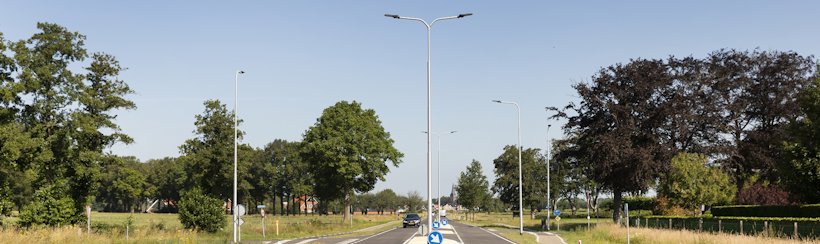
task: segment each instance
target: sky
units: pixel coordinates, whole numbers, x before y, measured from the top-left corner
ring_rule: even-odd
[[[384,13],[427,19],[473,12],[474,16],[440,22],[432,28],[432,116],[433,132],[459,131],[441,138],[441,171],[436,170],[436,140],[433,146],[433,193],[435,197],[438,172],[442,195],[448,195],[459,174],[474,159],[479,161],[491,183],[494,178],[492,162],[506,145],[517,143],[515,107],[490,102],[495,99],[514,101],[521,105],[521,139],[524,147],[546,149],[549,139],[561,138],[563,121],[548,121],[544,106],[563,106],[578,100],[572,84],[589,81],[591,76],[603,67],[639,58],[665,58],[671,55],[700,57],[722,48],[794,51],[806,56],[820,54],[819,1],[573,1],[569,2],[537,1],[23,1],[10,0],[3,3],[0,12],[0,30],[7,40],[27,39],[37,31],[36,22],[54,22],[87,36],[86,47],[91,51],[113,54],[127,70],[120,75],[137,93],[127,96],[139,106],[136,110],[118,111],[117,124],[136,141],[129,145],[116,145],[110,149],[114,154],[135,156],[141,160],[180,156],[178,146],[193,136],[195,115],[203,112],[206,99],[218,99],[232,108],[234,104],[234,74],[239,68],[247,72],[239,79],[238,116],[246,122],[239,127],[247,133],[244,142],[258,148],[278,138],[297,142],[325,108],[343,100],[354,100],[375,111],[405,157],[374,190],[390,188],[401,194],[416,190],[426,196],[426,93],[426,66],[427,52],[425,27],[417,22],[385,18]]]

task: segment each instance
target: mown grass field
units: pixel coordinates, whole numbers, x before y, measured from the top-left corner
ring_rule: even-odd
[[[126,243],[126,229],[125,224],[130,215],[133,223],[129,226],[128,240],[144,243],[224,243],[232,240],[231,231],[231,215],[225,215],[226,226],[216,233],[196,232],[184,229],[178,218],[178,214],[116,213],[103,213],[93,212],[91,216],[92,233],[87,235],[85,223],[75,226],[66,226],[54,228],[34,228],[26,230],[14,227],[15,218],[8,218],[4,219],[5,224],[0,229],[0,242],[21,243]],[[268,215],[265,219],[265,237],[262,236],[262,218],[258,215],[243,216],[244,223],[241,228],[242,240],[246,241],[261,240],[277,240],[345,233],[383,224],[389,224],[383,228],[379,228],[345,235],[364,235],[400,225],[399,216],[386,214],[387,215],[355,215],[353,223],[341,223],[342,215],[324,215],[272,216]],[[278,219],[279,235],[275,234]]]

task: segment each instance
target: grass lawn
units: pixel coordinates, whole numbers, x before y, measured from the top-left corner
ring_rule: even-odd
[[[125,242],[125,223],[130,215],[134,223],[129,227],[129,240],[134,241],[153,243],[161,243],[170,241],[184,243],[209,243],[214,242],[223,243],[232,239],[231,232],[231,215],[225,215],[226,225],[223,229],[215,233],[194,232],[183,228],[176,214],[118,213],[103,213],[93,212],[91,216],[92,231],[91,235],[86,234],[85,224],[55,228],[40,228],[28,230],[18,230],[10,226],[15,222],[16,218],[7,218],[5,228],[0,227],[0,240],[16,243],[50,243],[61,242],[84,243],[112,243]],[[272,240],[291,239],[349,232],[388,223],[395,223],[396,227],[400,224],[398,215],[355,215],[353,223],[341,223],[341,215],[320,216],[316,215],[282,216],[272,216],[268,215],[265,219],[265,237],[262,236],[262,218],[258,215],[243,216],[244,223],[241,228],[242,240],[248,241],[255,240]],[[395,226],[389,225],[347,235],[363,235]],[[279,236],[275,235],[278,220]]]

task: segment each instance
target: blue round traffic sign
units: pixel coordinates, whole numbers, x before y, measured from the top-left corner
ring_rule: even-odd
[[[554,212],[553,212],[556,217],[559,216],[560,216],[561,212],[559,209],[555,209]]]
[[[440,228],[441,225],[440,222],[436,221],[434,222],[433,222],[432,226],[435,230],[436,229]]]
[[[442,225],[445,225],[445,227],[448,223],[448,221],[449,220],[446,219],[442,220]]]
[[[434,231],[429,234],[427,239],[429,244],[441,244],[443,241],[443,236],[441,233],[437,231]]]

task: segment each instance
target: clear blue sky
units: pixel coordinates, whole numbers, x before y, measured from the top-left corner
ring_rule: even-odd
[[[545,148],[547,141],[545,106],[562,106],[577,99],[571,85],[585,80],[602,67],[636,58],[664,58],[670,55],[703,57],[708,52],[722,48],[777,50],[792,50],[807,56],[820,54],[820,1],[594,1],[570,4],[537,1],[194,1],[4,1],[0,17],[0,29],[10,41],[27,38],[36,31],[36,21],[54,22],[88,36],[87,49],[114,54],[128,70],[121,75],[137,93],[129,97],[139,106],[137,110],[120,112],[118,122],[124,131],[135,138],[135,144],[114,146],[113,153],[135,156],[142,160],[178,155],[178,146],[192,136],[194,115],[202,112],[205,99],[218,99],[233,106],[233,72],[240,68],[248,72],[240,80],[239,116],[245,120],[246,142],[258,148],[277,138],[297,141],[325,108],[340,100],[356,100],[375,110],[405,156],[400,168],[393,168],[386,181],[377,184],[376,189],[391,188],[403,194],[414,189],[425,195],[426,123],[425,30],[421,24],[382,17],[385,12],[428,19],[466,12],[476,13],[469,18],[438,23],[433,30],[433,131],[459,130],[442,141],[442,194],[449,194],[451,185],[473,158],[479,160],[492,181],[492,160],[500,154],[504,145],[516,143],[516,113],[512,106],[491,103],[492,98],[518,101],[522,107],[523,146]],[[548,137],[561,137],[557,121]]]

